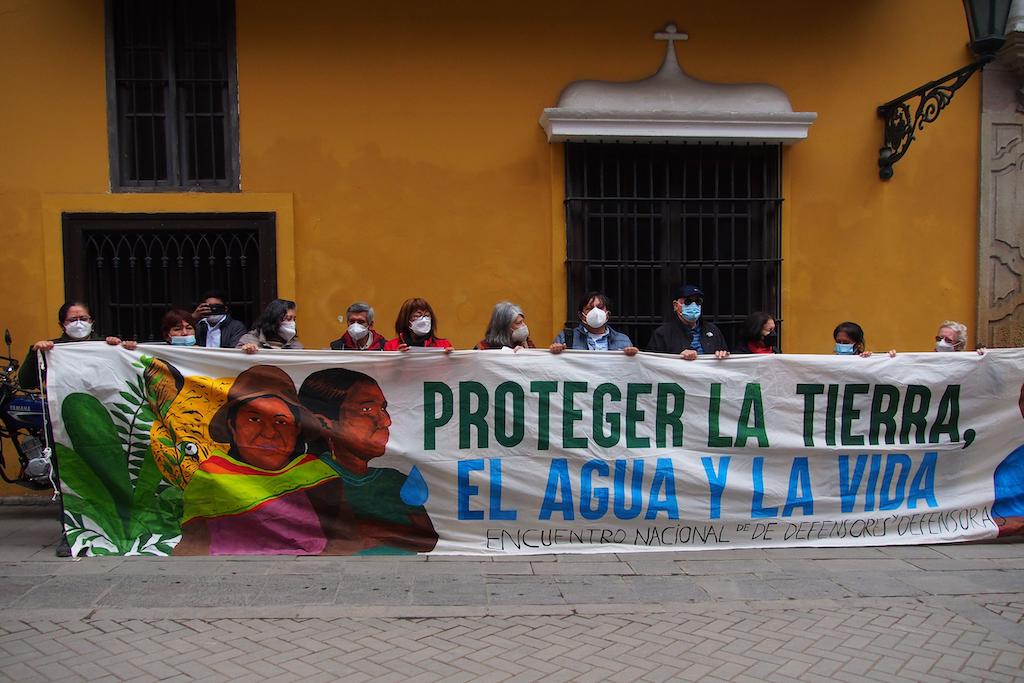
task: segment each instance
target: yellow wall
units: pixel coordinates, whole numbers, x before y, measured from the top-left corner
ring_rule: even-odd
[[[441,332],[465,348],[481,337],[493,302],[508,298],[523,304],[536,340],[555,333],[564,314],[562,148],[547,143],[537,121],[543,107],[555,105],[561,87],[578,78],[635,79],[655,71],[665,50],[650,34],[672,19],[692,37],[679,49],[684,69],[706,80],[770,82],[785,89],[797,110],[819,112],[808,139],[784,152],[784,312],[787,352],[827,352],[833,325],[846,318],[863,323],[871,346],[925,351],[940,319],[956,318],[975,328],[979,80],[974,78],[915,143],[889,183],[878,181],[875,161],[882,134],[875,105],[968,62],[962,4],[954,0],[887,0],[714,3],[527,0],[501,3],[392,1],[386,3],[237,1],[242,194],[238,195],[113,195],[109,193],[102,0],[2,1],[0,26],[0,218],[4,248],[0,253],[0,325],[10,327],[19,347],[59,332],[52,319],[62,293],[59,212],[91,207],[99,211],[265,210],[268,205],[293,213],[293,263],[279,235],[281,294],[298,298],[300,334],[310,346],[322,346],[342,330],[334,318],[352,299],[368,299],[379,309],[379,328],[389,330],[401,299],[425,295],[437,308]]]

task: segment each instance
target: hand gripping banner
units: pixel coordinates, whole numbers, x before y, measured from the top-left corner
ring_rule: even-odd
[[[264,352],[249,357],[237,351],[143,346],[134,352],[96,342],[61,345],[49,354],[48,400],[64,502],[66,533],[76,555],[400,554],[404,553],[509,554],[905,544],[965,541],[1024,531],[1024,350],[861,357],[781,355],[683,361],[673,356],[590,352],[504,351],[438,353]]]

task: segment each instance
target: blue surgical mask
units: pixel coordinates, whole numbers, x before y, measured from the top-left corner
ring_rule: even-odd
[[[842,355],[852,355],[856,353],[855,346],[853,343],[845,344],[836,342],[834,349],[835,354]]]
[[[696,303],[690,303],[692,304],[687,304],[682,307],[682,317],[687,321],[694,322],[700,318],[701,312],[701,305]]]
[[[186,336],[170,336],[170,344],[173,345],[194,346],[196,343],[196,339],[194,335],[190,335]]]

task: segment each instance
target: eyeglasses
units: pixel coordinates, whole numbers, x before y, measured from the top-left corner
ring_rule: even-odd
[[[958,340],[946,338],[940,335],[935,335],[935,342],[945,341],[950,344],[955,346],[961,343]]]
[[[683,300],[684,305],[688,305],[696,303],[696,304],[701,305],[703,304],[703,299],[699,297],[685,297]]]

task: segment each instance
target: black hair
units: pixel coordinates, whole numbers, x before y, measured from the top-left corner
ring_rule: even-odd
[[[743,343],[752,342],[762,342],[762,335],[761,331],[768,320],[774,320],[774,316],[762,311],[756,311],[749,314],[744,321],[740,329],[739,337],[739,341]]]
[[[341,408],[353,386],[363,382],[378,386],[373,378],[361,372],[342,368],[329,368],[312,373],[303,381],[298,393],[299,402],[314,416],[319,415],[336,422],[340,418]],[[313,452],[325,452],[329,450],[328,435],[321,429],[319,438],[312,444]]]
[[[320,415],[336,420],[351,388],[358,383],[365,382],[377,385],[376,380],[364,373],[343,368],[329,368],[314,372],[303,381],[298,393],[299,402],[308,410],[314,414]]]
[[[229,303],[226,294],[222,290],[216,289],[210,289],[202,293],[198,299],[198,303],[205,302],[207,299],[212,298],[218,299],[226,305]]]
[[[294,301],[281,299],[275,299],[268,304],[262,313],[254,326],[257,330],[261,331],[266,338],[280,339],[278,329],[284,317],[288,311],[296,309],[296,305]]]
[[[866,345],[864,332],[861,326],[855,322],[845,321],[837,325],[833,333],[833,339],[835,340],[840,332],[845,332],[854,343],[855,350],[862,352],[866,350]]]
[[[58,324],[63,329],[64,325],[64,321],[68,311],[71,307],[78,306],[85,308],[89,313],[91,318],[91,311],[89,305],[82,301],[73,300],[71,301],[67,301],[59,308],[58,315]]]
[[[605,308],[605,310],[612,310],[612,303],[610,298],[602,292],[596,291],[591,291],[586,294],[578,301],[578,313],[582,314],[584,309],[590,301],[596,298]]]

